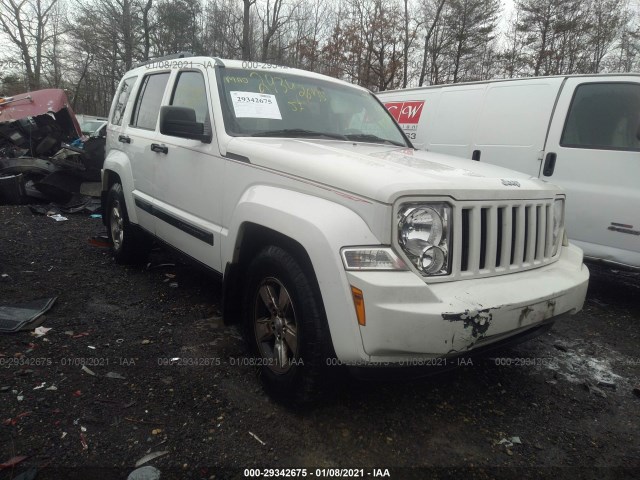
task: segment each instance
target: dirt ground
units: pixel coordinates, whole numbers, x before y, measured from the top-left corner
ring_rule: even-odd
[[[29,457],[13,467],[0,469],[0,480],[12,479],[25,472],[38,473],[36,478],[126,479],[140,459],[156,451],[164,454],[144,464],[158,469],[165,478],[258,478],[249,468],[274,469],[306,468],[307,477],[356,476],[371,478],[387,472],[391,478],[631,478],[640,476],[640,392],[633,389],[640,387],[640,277],[594,268],[585,310],[556,324],[549,334],[445,373],[417,381],[371,382],[349,379],[322,402],[300,410],[276,403],[264,393],[251,365],[246,365],[246,349],[236,327],[224,327],[219,316],[220,283],[163,250],[153,250],[150,269],[115,266],[107,249],[91,246],[87,239],[105,231],[101,221],[82,214],[67,215],[68,221],[58,222],[22,207],[0,207],[0,305],[58,296],[42,325],[52,330],[38,338],[29,331],[0,335],[0,463],[20,455]],[[282,476],[303,471],[267,470],[265,476]],[[334,468],[357,469],[337,473]]]

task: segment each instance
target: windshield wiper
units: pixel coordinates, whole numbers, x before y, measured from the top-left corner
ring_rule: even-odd
[[[362,141],[366,142],[379,143],[388,143],[393,145],[405,147],[406,145],[399,142],[394,141],[382,138],[375,135],[362,133],[356,134],[348,134],[344,136],[349,140]]]
[[[251,134],[251,136],[258,137],[295,137],[328,138],[344,140],[348,140],[346,136],[339,134],[327,132],[320,132],[302,129],[282,129],[280,130],[274,130],[258,132]]]
[[[344,135],[327,132],[321,132],[303,129],[281,129],[279,130],[263,131],[254,133],[250,136],[263,137],[315,137],[313,138],[321,137],[344,140],[348,140]]]

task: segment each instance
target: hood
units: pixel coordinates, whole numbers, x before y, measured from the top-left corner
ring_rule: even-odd
[[[436,153],[376,144],[325,140],[235,137],[227,144],[227,152],[247,157],[252,164],[305,179],[384,203],[393,203],[398,197],[427,195],[448,196],[458,200],[474,200],[528,198],[549,198],[559,192],[558,187],[526,174],[484,163]]]

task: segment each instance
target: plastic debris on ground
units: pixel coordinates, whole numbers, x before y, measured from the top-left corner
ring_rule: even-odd
[[[149,263],[146,265],[146,269],[149,270],[160,268],[169,267],[174,267],[177,266],[173,263],[164,263],[153,265],[150,263]]]
[[[40,326],[33,331],[33,333],[36,337],[40,337],[45,335],[53,328],[49,328]]]
[[[105,376],[106,378],[119,379],[125,380],[126,378],[120,374],[116,372],[108,372]]]
[[[6,461],[1,464],[0,465],[0,469],[11,468],[20,463],[28,458],[28,456],[15,456]]]
[[[109,248],[112,246],[112,242],[110,241],[108,236],[105,234],[101,235],[97,235],[92,237],[88,240],[89,244],[96,247],[105,248]]]
[[[57,222],[63,221],[67,221],[69,219],[59,214],[54,214],[56,215],[49,215],[49,217]]]
[[[0,332],[15,332],[22,329],[31,329],[30,324],[34,322],[51,308],[58,297],[52,297],[50,298],[40,299],[8,305],[0,306]]]
[[[159,480],[161,473],[158,469],[152,466],[145,466],[137,469],[130,473],[126,480]]]
[[[136,462],[135,466],[136,468],[141,466],[142,465],[162,456],[169,454],[169,451],[156,451],[158,452],[153,452],[146,455]]]
[[[85,365],[83,365],[81,369],[84,372],[92,376],[96,376],[96,374],[90,369]]]
[[[504,438],[502,438],[498,443],[498,445],[503,445],[507,448],[511,448],[515,445],[519,445],[523,444],[519,436],[515,436],[513,437],[508,438],[510,439]]]
[[[590,394],[594,394],[599,396],[603,398],[607,398],[607,396],[605,392],[601,389],[595,386],[590,382],[586,379],[584,383],[585,388],[589,391]]]
[[[266,445],[266,443],[260,439],[257,435],[250,431],[248,433],[262,445]]]
[[[88,450],[88,443],[85,435],[81,431],[80,435],[80,439],[81,445],[83,450]]]

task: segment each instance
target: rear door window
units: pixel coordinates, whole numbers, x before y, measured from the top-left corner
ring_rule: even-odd
[[[638,137],[640,125],[640,85],[632,83],[592,83],[579,85],[576,89],[565,124],[560,144],[564,147],[640,151],[640,141]]]
[[[135,127],[150,130],[155,130],[162,99],[169,76],[168,72],[164,73],[152,74],[145,77],[142,82],[137,98],[131,121],[131,125]]]

